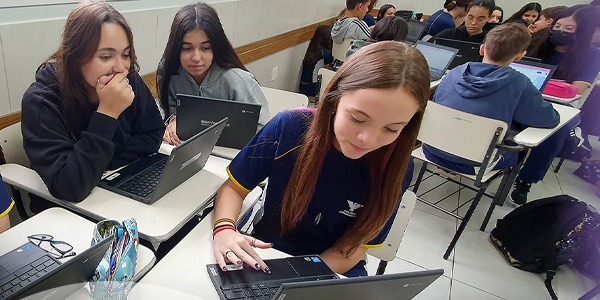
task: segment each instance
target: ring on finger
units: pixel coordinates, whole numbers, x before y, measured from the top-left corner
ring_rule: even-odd
[[[229,253],[234,253],[235,254],[233,250],[228,250],[226,251],[224,256],[227,258]]]
[[[255,247],[255,243],[257,239],[258,238],[253,238],[253,240],[251,242],[251,246],[254,247]]]

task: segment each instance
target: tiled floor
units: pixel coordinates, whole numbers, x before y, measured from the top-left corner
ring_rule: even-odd
[[[514,208],[508,204],[496,208],[485,232],[480,231],[479,227],[491,201],[485,197],[478,207],[449,259],[445,261],[442,256],[450,241],[458,224],[455,219],[418,201],[395,259],[389,263],[385,273],[390,273],[442,268],[445,274],[414,299],[550,299],[543,281],[545,276],[526,272],[509,266],[489,241],[489,234],[495,225],[496,219],[501,218]],[[600,210],[600,199],[595,194],[595,190],[592,185],[573,175],[573,172],[580,164],[566,160],[558,174],[548,171],[543,181],[533,186],[527,198],[536,199],[561,194],[567,194],[588,202]],[[592,280],[575,272],[567,266],[560,266],[552,285],[560,299],[576,299],[596,285]],[[425,196],[429,200],[439,199],[439,195],[446,195],[456,190],[456,186],[448,185]],[[452,209],[457,207],[458,194],[444,201],[445,206]],[[374,274],[379,260],[370,256],[368,266],[369,274]],[[463,190],[460,194],[462,201],[472,198],[473,192]],[[435,182],[427,182],[420,187],[418,191],[425,191],[428,186],[433,186]],[[592,141],[594,149],[600,149],[600,142]],[[600,150],[595,150],[595,159],[600,159]],[[467,209],[458,210],[463,214]],[[421,167],[417,162],[416,169]],[[493,186],[488,190],[496,190]],[[600,299],[599,295],[593,299]]]

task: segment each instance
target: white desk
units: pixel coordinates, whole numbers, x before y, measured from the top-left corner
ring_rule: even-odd
[[[576,100],[579,100],[582,96],[583,95],[577,94],[575,97],[571,98],[563,98],[555,97],[550,95],[542,94],[543,98],[548,101],[557,103],[575,106],[574,104],[576,104]]]
[[[230,160],[233,160],[241,150],[239,149],[224,147],[219,146],[215,146],[211,154],[215,156]]]
[[[268,103],[270,115],[271,118],[278,113],[287,109],[291,109],[299,107],[306,107],[308,104],[308,97],[305,95],[288,91],[282,90],[266,87],[261,87],[262,91],[263,92]]]
[[[519,144],[524,146],[533,147],[537,146],[544,141],[551,135],[564,126],[568,122],[572,120],[573,118],[579,114],[579,109],[574,108],[569,106],[552,103],[553,106],[560,116],[560,120],[558,125],[556,127],[548,129],[549,128],[541,128],[529,127],[522,131],[514,137],[514,141]]]
[[[28,242],[27,236],[34,234],[50,234],[57,240],[64,241],[72,245],[75,252],[79,254],[90,247],[95,223],[87,220],[73,213],[61,208],[50,208],[18,224],[0,235],[0,256]],[[143,276],[151,269],[154,264],[156,259],[153,252],[149,248],[139,245],[136,269],[136,274],[133,280],[136,281]],[[65,262],[73,257],[61,259],[60,261]]]
[[[33,193],[69,209],[90,217],[95,220],[110,219],[123,220],[134,216],[137,220],[140,237],[150,241],[155,247],[175,234],[182,226],[199,212],[209,205],[217,190],[227,178],[226,168],[231,161],[217,157],[210,156],[204,168],[178,187],[153,204],[149,205],[131,199],[98,187],[94,188],[88,197],[81,202],[76,203],[60,200],[51,196],[47,188],[39,176],[34,170],[15,164],[0,165],[0,171],[5,182],[25,191]]]
[[[439,85],[445,77],[447,75],[443,75],[439,80],[433,81],[430,82],[430,91],[435,90]]]
[[[177,295],[176,299],[219,299],[207,272],[206,265],[215,263],[212,251],[212,213],[197,226],[185,237],[143,278],[134,286],[127,299],[174,299],[172,295]],[[284,253],[273,249],[256,249],[257,253],[264,259],[280,258],[288,255]]]

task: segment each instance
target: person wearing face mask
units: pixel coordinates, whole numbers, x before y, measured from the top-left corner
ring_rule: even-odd
[[[558,17],[556,21],[550,30],[550,34],[546,46],[540,56],[543,63],[557,65],[557,69],[552,78],[564,80],[579,88],[579,93],[583,93],[586,89],[590,88],[600,70],[600,51],[596,48],[591,46],[591,42],[600,24],[598,17],[600,14],[600,6],[590,5],[577,5],[563,11]]]
[[[540,16],[538,20],[528,27],[532,34],[532,38],[529,46],[527,50],[527,55],[533,57],[537,57],[542,48],[548,39],[550,35],[550,30],[554,22],[557,18],[567,7],[565,6],[557,6],[553,7],[547,8],[541,11]]]

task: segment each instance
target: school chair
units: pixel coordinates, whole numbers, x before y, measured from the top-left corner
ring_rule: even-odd
[[[325,90],[333,78],[335,76],[336,72],[325,68],[320,68],[318,71],[317,88],[318,92],[317,103],[321,100]]]
[[[353,39],[344,39],[342,43],[338,44],[334,42],[332,44],[332,55],[334,59],[334,63],[333,64],[335,70],[338,67],[344,62],[346,58],[345,54],[346,52],[349,48],[353,41]]]
[[[416,149],[411,153],[414,158],[421,160],[423,164],[417,177],[413,190],[420,201],[460,220],[460,224],[443,257],[447,259],[467,225],[483,195],[493,198],[480,230],[484,230],[491,216],[496,205],[502,205],[508,191],[506,187],[511,185],[524,159],[526,155],[522,155],[516,167],[497,170],[485,171],[492,164],[498,150],[517,152],[525,150],[527,147],[509,145],[503,142],[508,129],[505,122],[467,113],[429,101],[426,108],[420,130],[418,134],[418,140],[422,142],[445,152],[477,163],[480,167],[476,175],[469,175],[445,168],[430,161],[425,157],[422,147]],[[448,176],[441,176],[446,179],[445,183],[452,182],[461,186],[458,191],[466,188],[477,192],[466,213],[462,217],[458,215],[458,208],[450,211],[438,205],[443,199],[434,203],[419,197],[442,185],[439,185],[420,195],[417,192],[422,181],[439,174],[426,168],[430,164],[460,178],[456,180]],[[486,192],[488,186],[498,178],[503,178],[494,197]],[[473,187],[462,182],[461,177],[473,182]],[[432,174],[423,180],[426,171]]]
[[[18,122],[0,130],[0,145],[5,159],[5,163],[12,163],[21,165],[30,168],[30,163],[26,155],[23,145],[23,139],[21,131],[21,122]],[[11,185],[10,187],[15,205],[21,219],[24,220],[30,218],[26,212],[20,190]]]
[[[308,97],[305,95],[297,93],[266,87],[261,87],[262,90],[267,100],[270,114],[271,118],[277,114],[282,111],[299,107],[307,107],[308,103]]]
[[[387,264],[391,261],[395,259],[400,245],[416,203],[417,197],[412,191],[406,190],[402,196],[397,213],[395,217],[391,228],[386,239],[381,247],[368,249],[367,253],[381,260],[380,261],[375,275],[380,275],[384,274]]]

